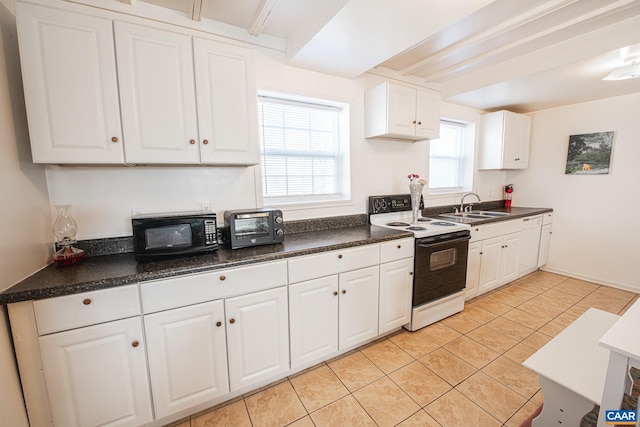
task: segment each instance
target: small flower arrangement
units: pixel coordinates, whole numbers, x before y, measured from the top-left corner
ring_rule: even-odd
[[[427,180],[422,178],[417,174],[409,174],[408,177],[410,181],[410,185],[413,184],[419,184],[423,185],[423,186],[427,184]]]

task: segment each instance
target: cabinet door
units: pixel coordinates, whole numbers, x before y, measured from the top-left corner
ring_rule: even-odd
[[[225,307],[227,322],[227,339],[229,366],[230,387],[231,392],[273,377],[289,370],[289,353],[287,299],[287,287],[272,289],[225,300]]]
[[[156,417],[162,418],[206,402],[229,391],[223,302],[220,300],[148,315],[144,317],[153,399]]]
[[[503,167],[506,169],[520,169],[527,168],[528,164],[528,155],[530,139],[530,128],[531,120],[529,116],[505,111],[503,136],[504,140]]]
[[[45,375],[55,426],[137,426],[152,421],[152,415],[145,352],[140,317],[131,318],[44,336],[40,338],[40,344]]]
[[[435,139],[439,138],[440,124],[440,95],[436,93],[420,90],[418,89],[416,99],[416,117],[417,121],[416,126],[416,136],[431,139]]]
[[[482,241],[477,241],[469,244],[467,263],[467,274],[465,292],[466,299],[472,298],[478,294],[480,281],[481,261],[482,257],[481,253],[482,247]]]
[[[388,84],[388,134],[415,135],[416,131],[416,89],[393,84]]]
[[[502,246],[502,236],[500,236],[482,241],[482,249],[481,254],[482,258],[481,262],[480,273],[479,292],[482,293],[496,287],[500,284],[501,275],[500,274],[501,268]]]
[[[112,25],[110,20],[82,15],[19,2],[16,6],[24,89],[33,159],[37,163],[123,163],[124,159],[114,50]]]
[[[191,40],[189,36],[152,28],[115,21],[115,32],[123,126],[126,142],[125,147],[126,161],[134,163],[199,163],[198,137]]]
[[[312,362],[321,360],[326,356],[338,351],[338,275],[326,277],[289,286],[290,335],[291,349],[291,367],[295,368]]]
[[[198,38],[193,39],[199,127],[201,158],[202,162],[212,164],[254,165],[259,163],[259,148],[257,132],[257,98],[254,73],[253,58],[250,50],[226,44]]]
[[[413,279],[413,257],[379,265],[380,266],[379,307],[379,312],[378,333],[381,334],[398,328],[410,322],[411,318]]]
[[[538,261],[538,268],[544,265],[548,262],[550,243],[552,232],[552,224],[547,224],[542,227],[540,242],[540,247]]]
[[[521,237],[521,233],[513,233],[503,237],[503,251],[501,263],[501,278],[500,283],[507,283],[519,277],[520,255],[520,250],[522,238]]]
[[[379,278],[379,267],[377,266],[340,274],[339,279],[339,349],[355,346],[378,335],[378,300]]]

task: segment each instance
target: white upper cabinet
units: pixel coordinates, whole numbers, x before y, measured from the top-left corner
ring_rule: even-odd
[[[111,20],[77,14],[19,2],[16,6],[23,80],[33,159],[34,163],[77,163],[116,164],[124,162],[112,24]]]
[[[384,82],[366,91],[365,96],[365,138],[384,138],[414,140],[435,139],[439,137],[440,106],[440,95],[434,92],[395,84]]]
[[[199,163],[198,133],[191,40],[189,36],[153,28],[115,21],[115,35],[124,133],[126,138],[125,147],[127,163]]]
[[[201,156],[202,163],[240,165],[253,165],[259,163],[259,148],[257,130],[257,99],[252,52],[247,49],[200,38],[193,39],[199,129]]]
[[[194,36],[191,31],[165,26],[158,28],[150,21],[126,22],[20,3],[17,7],[23,74],[34,161],[39,163],[118,164],[181,164],[254,165],[259,163],[259,147],[257,127],[257,99],[252,50]]]
[[[505,169],[523,169],[528,167],[531,121],[529,116],[502,110],[480,116],[480,135],[479,170]]]

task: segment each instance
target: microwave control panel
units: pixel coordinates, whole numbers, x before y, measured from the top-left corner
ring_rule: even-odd
[[[217,245],[217,238],[216,221],[207,219],[204,222],[205,241],[205,245]]]

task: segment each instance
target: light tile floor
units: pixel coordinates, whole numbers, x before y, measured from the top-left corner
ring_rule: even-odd
[[[636,294],[546,272],[539,271],[467,302],[464,311],[413,333],[402,331],[264,388],[174,424],[180,427],[211,427],[274,426],[309,427],[360,426],[487,427],[496,426],[517,427],[543,403],[537,375],[522,366],[522,362],[590,307],[621,314],[638,298]]]

